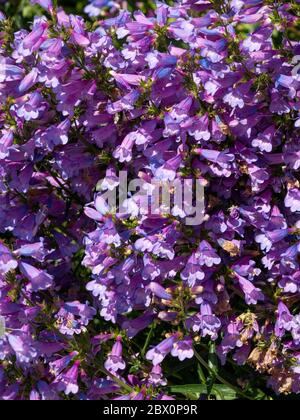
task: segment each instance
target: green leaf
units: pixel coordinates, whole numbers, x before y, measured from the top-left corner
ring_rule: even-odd
[[[198,365],[197,370],[198,376],[199,378],[201,383],[204,384],[206,383],[206,378],[202,368],[199,362]]]
[[[40,8],[29,5],[26,5],[22,10],[22,16],[27,19],[31,19],[36,15],[40,15]]]
[[[217,375],[218,373],[219,366],[218,363],[218,359],[215,353],[209,353],[208,358],[208,363],[210,371],[213,375]]]
[[[215,374],[219,373],[218,372],[219,364],[219,360],[216,354],[216,347],[214,342],[210,343],[209,347],[208,364],[211,371],[212,372]]]
[[[193,395],[197,394],[199,399],[201,394],[207,395],[207,386],[203,384],[189,384],[185,385],[178,385],[169,387],[172,393],[177,393],[182,394],[186,396],[193,394]],[[211,391],[211,395],[216,397],[217,400],[235,400],[237,396],[235,391],[229,387],[225,385],[221,384],[214,384]]]
[[[206,384],[207,391],[206,392],[209,397],[212,393],[213,387],[215,383],[215,379],[216,379],[214,374],[210,375],[207,379]]]
[[[275,49],[279,49],[282,48],[284,36],[283,33],[278,31],[279,30],[274,30],[273,35],[272,34],[273,45]]]
[[[221,385],[214,385],[213,390],[216,394],[217,400],[235,400],[237,397],[235,390],[234,390],[226,385],[219,384]]]
[[[204,384],[187,384],[185,385],[175,385],[170,387],[170,391],[176,393],[180,393],[185,395],[188,393],[195,393],[199,394],[206,393],[206,385]]]

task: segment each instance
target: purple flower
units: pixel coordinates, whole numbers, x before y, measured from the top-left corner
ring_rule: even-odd
[[[197,251],[195,255],[200,265],[203,266],[211,267],[214,265],[218,265],[221,263],[221,259],[217,254],[211,245],[206,241],[201,241],[201,242]]]
[[[185,359],[189,359],[193,358],[194,354],[194,352],[192,344],[192,339],[188,338],[185,338],[185,339],[178,341],[174,343],[173,348],[171,352],[172,356],[177,357],[180,361],[184,361]]]
[[[32,4],[37,4],[46,9],[51,11],[53,7],[52,0],[30,0]]]
[[[209,128],[209,120],[207,115],[202,116],[204,117],[196,118],[191,121],[192,125],[190,129],[188,131],[191,136],[194,137],[197,142],[199,142],[202,140],[206,141],[210,140],[211,136],[211,134]]]
[[[240,286],[245,296],[245,300],[248,305],[252,305],[250,304],[256,305],[258,300],[262,301],[266,300],[265,299],[264,295],[260,289],[255,287],[250,281],[241,276],[237,275],[237,278]]]
[[[294,318],[291,314],[289,310],[283,302],[279,302],[278,307],[278,311],[277,320],[275,326],[275,330],[276,336],[280,338],[284,336],[286,330],[287,331],[291,331],[294,325]]]
[[[158,345],[152,349],[148,351],[146,355],[146,359],[152,362],[154,366],[160,365],[161,363],[165,358],[172,350],[174,345],[177,341],[178,339],[177,334],[174,334],[164,340]]]
[[[53,150],[55,146],[62,145],[66,145],[68,142],[68,132],[70,128],[70,121],[67,119],[56,125],[54,125],[42,131],[37,131],[35,135],[35,141],[37,146],[47,149],[51,151]]]
[[[53,383],[56,387],[59,392],[64,392],[65,395],[76,394],[79,392],[78,379],[78,372],[80,364],[80,361],[75,361],[74,365],[65,373],[60,374],[55,380]]]
[[[7,131],[3,131],[2,134],[0,141],[0,160],[5,159],[9,154],[10,147],[12,146],[13,142],[13,132],[9,130],[5,130]]]
[[[155,317],[155,313],[154,313],[150,310],[151,311],[144,312],[141,316],[136,318],[132,320],[127,320],[127,317],[126,319],[122,324],[122,329],[127,332],[126,333],[129,338],[131,338],[135,337],[138,333],[146,328],[153,322]]]
[[[213,150],[203,149],[195,149],[195,153],[199,154],[201,156],[211,162],[216,163],[217,163],[221,166],[227,167],[230,163],[234,161],[234,156],[235,155],[226,153]]]
[[[293,340],[296,346],[298,346],[300,343],[300,315],[296,315],[294,318],[294,320],[291,333],[292,333]]]
[[[24,78],[21,82],[19,86],[19,90],[21,93],[26,91],[30,89],[37,81],[38,77],[38,72],[37,68],[33,68]]]
[[[4,57],[4,58],[1,57],[0,78],[0,83],[5,82],[19,81],[23,77],[24,73],[24,69],[14,64],[14,61],[9,58]]]
[[[172,296],[168,293],[166,291],[162,286],[157,283],[151,281],[148,287],[155,296],[161,299],[167,300],[171,300],[172,298]]]
[[[184,124],[188,118],[188,113],[192,105],[192,98],[188,97],[182,101],[172,109],[172,111],[166,115],[164,120],[165,124],[164,136],[167,137],[179,134],[181,128]]]
[[[181,277],[183,281],[187,282],[190,287],[194,286],[198,281],[202,281],[205,277],[205,273],[204,273],[202,265],[200,264],[199,253],[195,251],[189,259],[185,268],[181,273]]]
[[[287,208],[290,208],[291,212],[300,212],[300,190],[295,188],[288,190],[288,193],[285,198],[284,203]]]
[[[209,336],[212,340],[216,340],[218,337],[218,332],[221,326],[220,320],[213,314],[211,306],[206,303],[201,305],[200,313],[193,317],[187,320],[187,325],[195,332],[200,331],[203,337]]]
[[[23,331],[21,330],[14,333],[8,334],[7,338],[8,342],[16,356],[17,360],[22,364],[23,363],[27,364],[38,356],[37,351],[35,347],[32,339],[27,328],[23,328]]]
[[[18,262],[14,259],[12,254],[8,248],[0,242],[0,275],[4,275],[11,271],[11,270],[15,270],[18,266]]]
[[[84,11],[91,17],[95,17],[100,15],[101,11],[101,9],[110,4],[111,2],[108,0],[91,0],[89,4],[85,7]]]
[[[86,327],[91,319],[96,315],[96,309],[92,308],[87,304],[82,304],[77,301],[65,303],[56,315],[56,324],[62,334],[70,335],[79,334],[84,331],[86,331]]]
[[[66,369],[71,362],[78,354],[79,353],[75,351],[68,354],[68,355],[49,363],[50,371],[55,377],[59,375],[62,371]]]
[[[158,168],[155,172],[155,177],[159,180],[163,182],[166,181],[174,181],[176,177],[176,173],[179,168],[180,164],[182,163],[182,159],[181,155],[178,155],[173,158],[169,160],[163,165]]]
[[[130,162],[132,158],[132,151],[135,141],[135,137],[134,133],[129,133],[124,139],[120,146],[117,147],[114,153],[114,158],[118,159],[121,163],[126,162]]]
[[[115,344],[114,344],[112,349],[104,365],[107,370],[109,371],[116,372],[119,370],[124,370],[126,366],[126,364],[123,359],[122,356],[122,344],[121,337],[118,337]]]
[[[36,268],[27,263],[21,262],[19,265],[20,270],[23,275],[30,281],[31,285],[33,291],[44,290],[52,286],[53,282],[53,276],[50,275],[44,271]]]
[[[159,365],[155,365],[157,366],[153,366],[148,378],[148,383],[153,385],[156,386],[165,386],[167,385],[167,381],[166,380],[163,376],[163,372],[161,366]]]
[[[11,107],[12,112],[15,112],[18,117],[27,121],[35,120],[39,118],[42,112],[45,112],[46,106],[42,101],[42,97],[39,92],[34,92],[28,96],[22,97],[19,102]]]
[[[292,169],[297,170],[299,169],[300,165],[300,153],[299,148],[297,144],[296,145],[292,144],[294,145],[290,145],[284,156],[284,160]]]
[[[36,242],[38,243],[28,244],[23,245],[13,253],[18,256],[25,257],[30,257],[38,261],[43,262],[47,254],[47,252],[44,248],[44,243],[42,242]]]

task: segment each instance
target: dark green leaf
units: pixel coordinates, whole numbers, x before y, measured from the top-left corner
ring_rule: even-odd
[[[189,394],[196,394],[200,397],[201,394],[207,394],[207,386],[203,384],[188,384],[186,385],[178,385],[170,387],[170,392],[182,394],[186,396]],[[219,400],[236,400],[236,392],[228,386],[221,384],[215,384],[212,386],[211,395],[215,396]]]

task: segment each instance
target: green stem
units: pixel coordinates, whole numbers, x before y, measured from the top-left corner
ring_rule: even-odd
[[[146,340],[142,350],[141,352],[141,356],[144,357],[147,349],[150,343],[151,338],[155,328],[155,322],[152,323],[152,324]]]

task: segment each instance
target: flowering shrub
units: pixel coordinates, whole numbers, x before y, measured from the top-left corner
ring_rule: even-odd
[[[140,10],[132,14],[116,1],[107,15],[94,12],[106,2],[91,1],[86,11],[94,19],[85,22],[81,16],[69,15],[50,0],[33,0],[44,9],[44,15],[35,18],[30,29],[14,30],[12,22],[0,13],[0,351],[0,399],[128,399],[219,398],[270,399],[300,392],[300,259],[300,139],[300,77],[297,72],[300,52],[299,34],[300,2],[249,0],[183,0],[160,3],[145,16]],[[126,171],[129,180],[141,179],[149,187],[154,179],[160,182],[196,179],[205,187],[205,218],[199,225],[186,225],[186,212],[175,208],[168,214],[161,206],[156,214],[140,212],[142,193],[126,195],[127,213],[107,206],[104,196],[119,186],[119,171]]]

